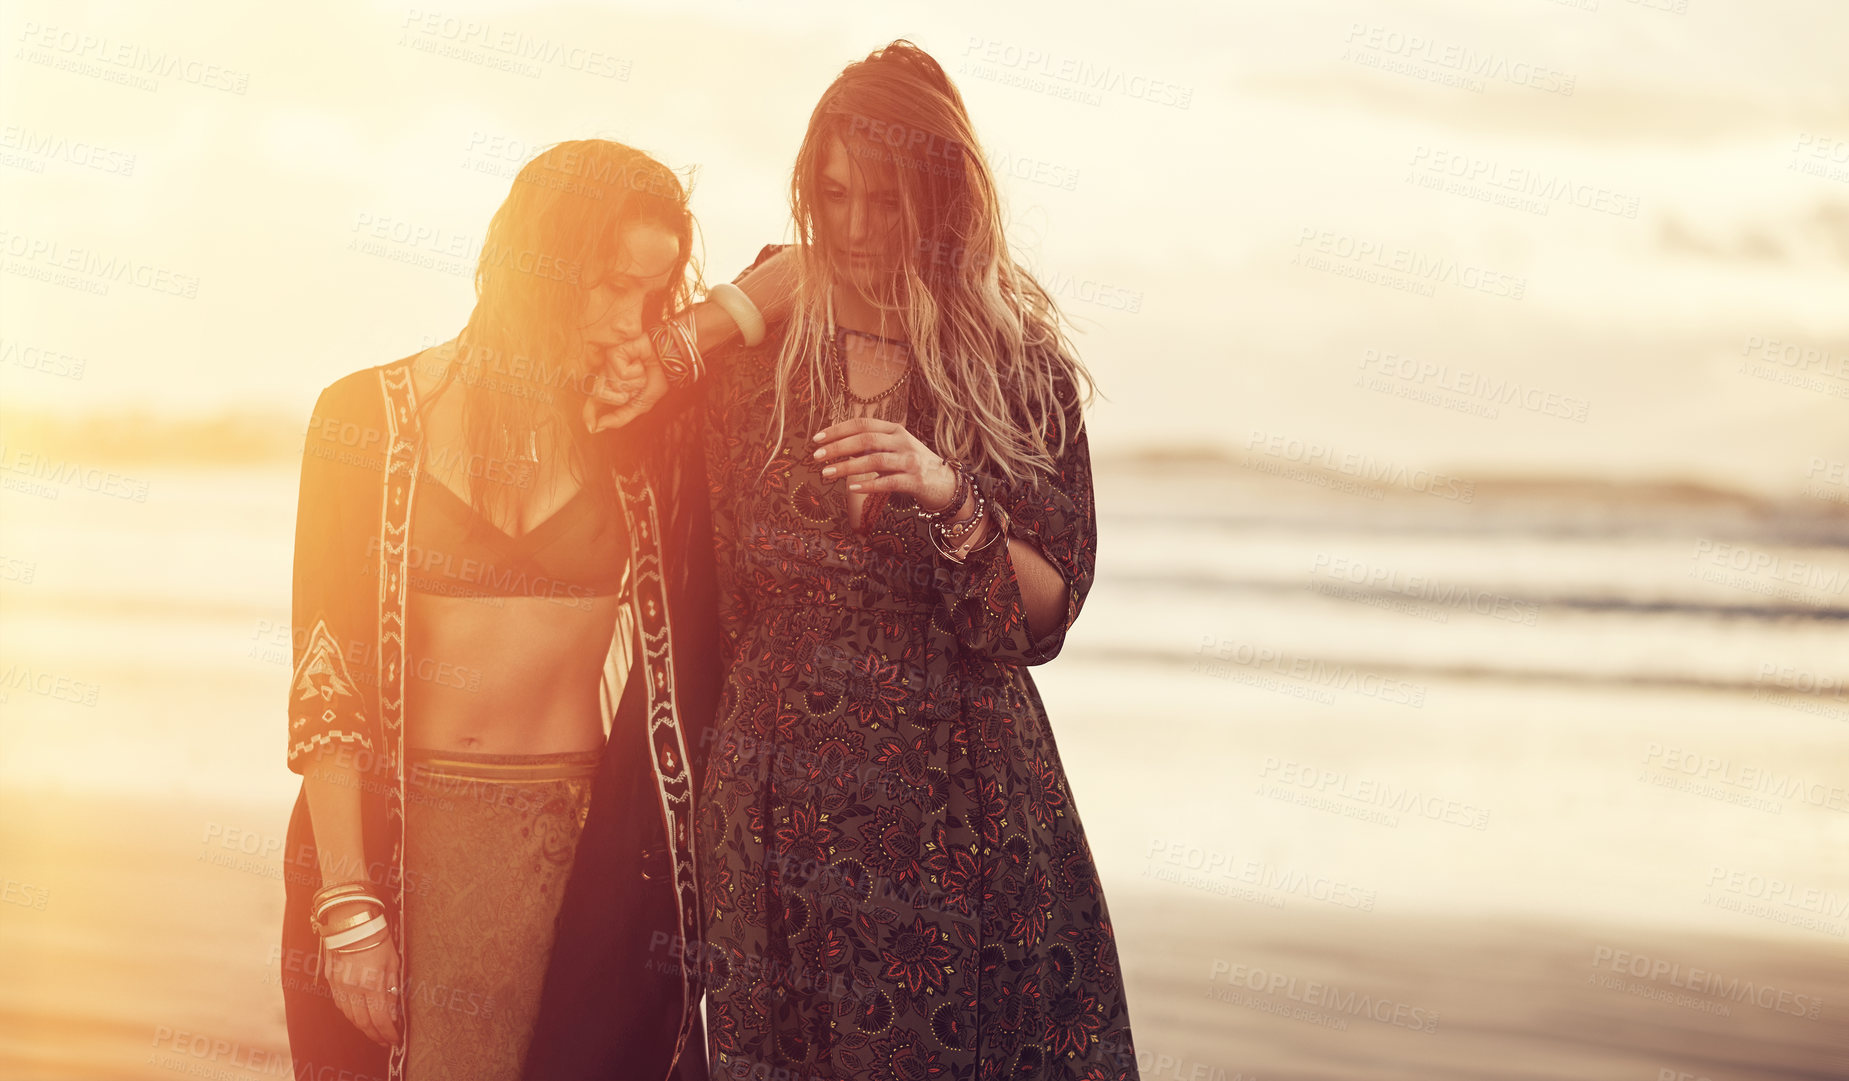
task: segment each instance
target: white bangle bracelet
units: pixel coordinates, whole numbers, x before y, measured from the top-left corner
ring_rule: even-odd
[[[330,949],[336,949],[372,936],[386,925],[386,917],[382,913],[356,927],[325,937],[322,942]]]
[[[749,347],[758,345],[766,337],[767,328],[764,319],[756,306],[742,289],[731,283],[721,283],[710,289],[706,298],[717,304],[734,322],[741,332],[745,345]]]
[[[324,899],[314,910],[311,917],[311,925],[318,931],[325,920],[329,910],[351,902],[356,902],[375,907],[382,913],[386,907],[384,902],[369,894],[358,893]]]

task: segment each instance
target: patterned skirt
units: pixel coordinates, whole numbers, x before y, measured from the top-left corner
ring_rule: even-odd
[[[553,943],[555,920],[575,855],[602,750],[531,755],[507,755],[413,749],[407,754],[405,941],[407,984],[399,991],[406,1020],[406,1081],[517,1081],[532,1033]]]

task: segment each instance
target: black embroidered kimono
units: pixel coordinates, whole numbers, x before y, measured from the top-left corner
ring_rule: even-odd
[[[692,849],[692,805],[717,693],[718,661],[710,528],[693,390],[675,390],[654,412],[618,432],[605,434],[630,542],[629,587],[606,660],[600,697],[609,734],[563,901],[525,1074],[536,1081],[594,1078],[705,1080],[697,959],[699,905]],[[326,747],[346,756],[360,778],[366,866],[342,870],[341,881],[368,879],[384,902],[403,958],[405,871],[405,694],[408,556],[421,453],[411,361],[407,358],[347,376],[323,390],[310,422],[303,464],[295,549],[288,766],[299,774]],[[405,1047],[381,1048],[344,1018],[319,972],[319,943],[309,924],[308,900],[322,883],[305,793],[298,797],[288,828],[282,970],[286,1015],[297,1076],[401,1079]],[[399,987],[418,989],[415,969],[401,965]]]

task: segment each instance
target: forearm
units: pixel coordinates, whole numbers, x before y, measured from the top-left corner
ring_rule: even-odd
[[[740,275],[734,283],[745,295],[767,323],[775,323],[787,316],[795,286],[793,256],[786,250],[762,260]],[[719,349],[742,337],[739,325],[722,306],[711,300],[704,300],[691,305],[692,327],[702,354]]]
[[[932,566],[944,605],[939,615],[964,648],[994,661],[1027,665],[1043,664],[1057,657],[1090,589],[1095,558],[1095,520],[1086,433],[1081,426],[1056,454],[1056,467],[1045,475],[1012,481],[981,472],[969,472],[970,483],[980,495],[985,522],[972,537],[959,534],[956,526],[940,522],[918,523],[937,553]],[[948,498],[954,485],[936,475],[926,482],[918,508],[928,515]],[[965,498],[964,515],[974,515],[969,496]]]
[[[703,300],[692,305],[693,329],[698,339],[698,345],[702,353],[711,353],[731,343],[740,337],[740,331],[736,322],[717,304],[709,300]],[[755,303],[759,298],[753,297]]]
[[[1058,570],[1037,547],[1023,540],[1006,536],[994,539],[993,543],[1003,545],[1015,575],[1029,632],[1035,642],[1064,623],[1069,592],[1068,584]],[[986,513],[967,539],[972,549],[982,548],[989,541],[989,534],[1000,527],[994,514]],[[968,519],[975,509],[975,498],[972,490],[952,520],[952,524]]]
[[[368,879],[363,836],[359,773],[334,751],[325,751],[304,772],[304,785],[323,886]]]
[[[1070,588],[1055,566],[1032,544],[1004,537],[999,543],[1007,543],[1009,556],[1014,569],[1030,634],[1036,642],[1065,623]]]

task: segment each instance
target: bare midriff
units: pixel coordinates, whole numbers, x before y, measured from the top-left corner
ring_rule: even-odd
[[[604,736],[599,689],[621,599],[616,596],[559,598],[535,597],[451,597],[413,593],[407,614],[406,743],[410,746],[489,753],[534,754],[589,750],[601,746]]]

